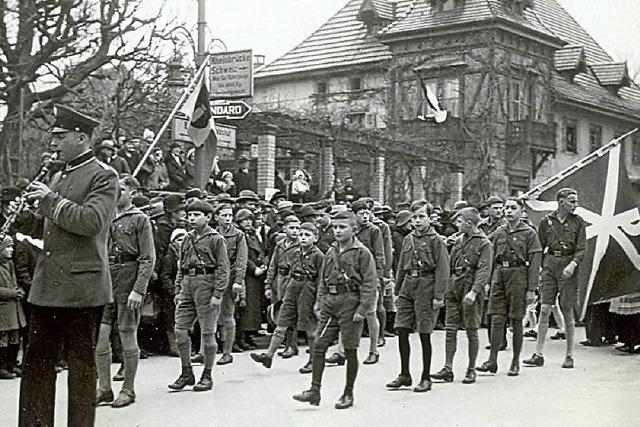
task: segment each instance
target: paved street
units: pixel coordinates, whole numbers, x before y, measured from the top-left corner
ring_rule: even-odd
[[[398,370],[397,341],[390,338],[378,365],[360,367],[355,393],[355,406],[351,410],[340,412],[332,408],[341,393],[344,381],[344,368],[332,366],[326,370],[321,405],[317,408],[296,403],[290,395],[309,387],[310,377],[296,373],[307,355],[287,360],[276,359],[270,371],[250,361],[247,353],[234,356],[234,364],[215,370],[215,391],[207,393],[180,392],[169,393],[167,386],[179,373],[179,360],[156,356],[141,362],[137,386],[138,401],[131,407],[117,410],[109,407],[99,407],[97,415],[97,426],[278,426],[392,426],[400,422],[405,426],[564,426],[637,426],[640,421],[640,356],[623,356],[611,347],[595,348],[578,347],[576,351],[576,370],[560,369],[565,343],[549,341],[545,368],[523,368],[519,378],[506,377],[510,356],[510,352],[501,352],[498,375],[480,376],[476,385],[463,385],[460,381],[464,375],[466,352],[464,340],[460,341],[455,367],[456,381],[451,384],[436,384],[428,394],[416,394],[409,390],[387,391],[384,385],[396,376]],[[19,381],[2,381],[0,385],[0,426],[15,425]],[[57,417],[59,425],[65,425],[66,373],[59,375]],[[444,332],[437,331],[433,339],[435,352],[432,372],[440,368],[444,358]],[[412,336],[412,373],[415,381],[420,374],[418,337]],[[527,358],[534,349],[533,341],[526,340],[524,353]],[[482,347],[487,343],[484,329],[481,334]],[[485,359],[488,352],[482,349],[479,363]],[[361,347],[360,360],[364,359],[366,350]],[[578,330],[578,337],[584,337],[584,330]],[[196,366],[196,375],[200,374],[202,367]]]

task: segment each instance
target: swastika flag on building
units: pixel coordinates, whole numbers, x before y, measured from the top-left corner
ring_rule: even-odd
[[[544,214],[557,209],[556,194],[559,189],[569,187],[576,189],[579,194],[580,207],[576,211],[586,222],[587,249],[585,257],[579,271],[582,311],[583,316],[587,305],[619,296],[640,291],[640,211],[638,207],[640,196],[631,185],[622,154],[621,145],[618,141],[614,141],[596,153],[595,159],[570,169],[548,186],[541,185],[539,191],[534,190],[526,195],[530,198],[526,201],[533,224],[538,224]]]

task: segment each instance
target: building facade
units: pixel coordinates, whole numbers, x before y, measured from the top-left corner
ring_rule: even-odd
[[[629,131],[640,118],[640,90],[629,77],[625,63],[616,63],[555,0],[350,0],[331,19],[294,49],[256,72],[253,106],[257,119],[238,133],[251,140],[251,134],[264,133],[264,124],[274,125],[274,158],[257,158],[264,170],[275,170],[285,180],[294,168],[306,168],[315,179],[318,193],[328,192],[340,181],[351,175],[359,191],[391,204],[423,196],[438,204],[449,205],[462,198],[476,203],[491,194],[511,195],[526,191],[614,138]],[[627,167],[632,178],[640,178],[640,139],[634,136],[624,144]],[[448,112],[448,119],[440,125],[429,119],[431,112],[422,86],[431,88]],[[271,180],[265,179],[262,188],[268,188]]]

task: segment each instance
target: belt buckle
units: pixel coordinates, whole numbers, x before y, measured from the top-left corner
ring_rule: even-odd
[[[556,257],[560,257],[562,256],[562,252],[560,251],[553,251],[553,255]]]
[[[418,273],[417,270],[410,270],[408,274],[410,276],[408,277],[416,278],[418,277]]]
[[[195,276],[196,274],[196,269],[194,268],[190,268],[189,270],[188,268],[187,274],[190,276]]]
[[[510,263],[507,261],[502,261],[502,263],[501,263],[503,268],[508,268],[510,267]]]
[[[328,285],[328,292],[331,294],[336,294],[338,293],[337,286],[338,285]]]

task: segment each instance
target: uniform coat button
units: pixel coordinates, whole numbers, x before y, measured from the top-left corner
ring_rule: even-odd
[[[50,251],[46,251],[45,254],[45,256],[49,257],[51,255]]]

